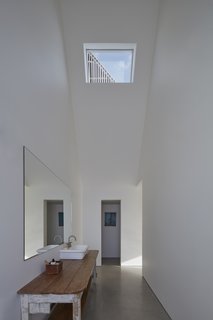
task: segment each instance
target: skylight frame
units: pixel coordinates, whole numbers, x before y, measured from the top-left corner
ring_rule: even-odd
[[[132,51],[132,57],[131,70],[130,81],[128,82],[115,82],[112,84],[118,84],[122,83],[129,84],[134,82],[135,63],[136,53],[136,43],[84,43],[83,47],[84,51],[84,57],[85,75],[85,79],[86,83],[88,83],[92,84],[94,82],[91,82],[89,78],[88,65],[87,56],[87,52],[91,50],[92,51],[98,50],[99,51],[103,50],[104,51]]]

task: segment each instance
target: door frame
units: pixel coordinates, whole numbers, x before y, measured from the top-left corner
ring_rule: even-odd
[[[103,247],[103,226],[102,222],[103,216],[103,205],[107,204],[111,205],[110,204],[114,205],[113,204],[119,205],[120,224],[119,233],[119,257],[121,261],[121,228],[122,224],[121,207],[121,200],[113,199],[108,199],[106,200],[101,200],[101,261],[102,263]]]

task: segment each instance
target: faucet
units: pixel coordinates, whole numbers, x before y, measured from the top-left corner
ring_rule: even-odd
[[[72,240],[71,242],[72,237],[76,242],[77,240],[77,239],[75,235],[70,235],[68,238],[67,246],[68,248],[72,246]]]
[[[54,242],[56,242],[56,240],[58,237],[60,242],[59,243],[60,245],[63,241],[62,240],[62,236],[61,235],[57,235],[57,233],[54,237]]]

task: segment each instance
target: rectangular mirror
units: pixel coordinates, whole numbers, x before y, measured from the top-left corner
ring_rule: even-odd
[[[64,242],[72,232],[71,227],[71,221],[72,211],[70,189],[37,157],[25,147],[23,149],[24,177],[24,258],[25,260],[54,248]]]

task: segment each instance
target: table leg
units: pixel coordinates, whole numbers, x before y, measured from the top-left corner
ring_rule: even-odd
[[[21,308],[22,320],[29,320],[29,310],[28,295],[21,295]]]
[[[97,276],[96,264],[93,269],[93,279],[96,280]]]
[[[81,320],[81,299],[82,293],[78,295],[77,295],[73,302],[73,320]]]

